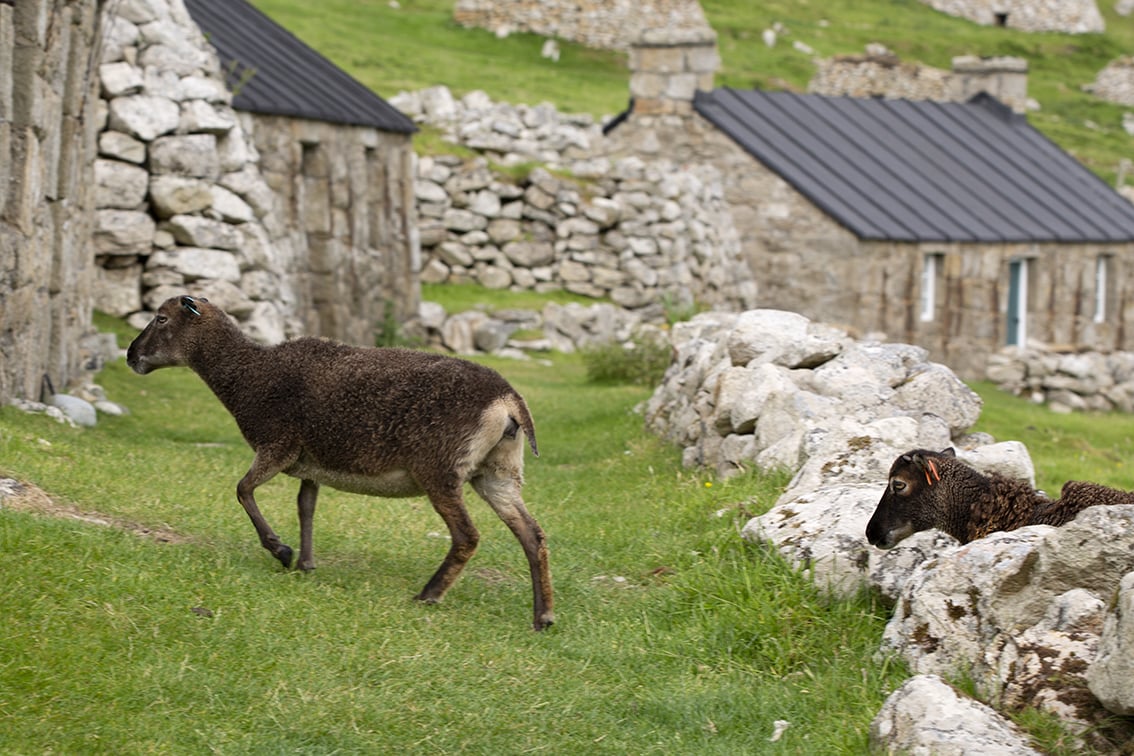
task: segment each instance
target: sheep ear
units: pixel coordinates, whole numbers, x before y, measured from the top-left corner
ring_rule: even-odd
[[[180,303],[183,309],[195,316],[200,316],[200,312],[193,298],[189,296],[184,296],[180,298]]]
[[[935,482],[940,481],[941,477],[936,463],[932,457],[928,457],[923,454],[914,454],[912,460],[913,464],[925,475],[927,485],[932,486]]]
[[[940,452],[941,456],[954,457],[956,456],[955,449],[952,447],[948,447]]]

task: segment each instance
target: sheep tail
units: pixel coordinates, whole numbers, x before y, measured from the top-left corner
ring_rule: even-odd
[[[513,419],[519,424],[528,440],[531,449],[534,456],[538,457],[539,455],[535,432],[534,422],[524,399],[518,394],[514,394],[513,409],[514,414]]]

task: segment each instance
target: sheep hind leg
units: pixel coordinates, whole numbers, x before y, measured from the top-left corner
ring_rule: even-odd
[[[264,518],[257,505],[254,496],[254,490],[270,479],[287,466],[267,462],[263,455],[257,453],[252,465],[237,486],[237,497],[250,519],[257,532],[262,546],[266,549],[286,568],[290,568],[293,556],[293,550],[283,543]]]
[[[538,631],[554,624],[553,595],[545,533],[526,509],[521,494],[522,485],[518,475],[487,473],[471,480],[474,489],[490,506],[518,539],[528,560],[533,590],[533,628]]]
[[[315,567],[313,556],[313,520],[319,488],[319,484],[313,480],[302,479],[297,499],[297,505],[300,528],[300,554],[296,565],[298,569],[305,571],[312,571]]]
[[[479,534],[468,515],[459,486],[454,490],[441,493],[430,491],[428,495],[432,505],[445,522],[451,537],[450,549],[440,566],[415,599],[426,603],[438,603],[460,574],[469,560],[475,552],[479,541]]]

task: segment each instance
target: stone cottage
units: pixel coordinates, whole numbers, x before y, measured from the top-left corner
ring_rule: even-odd
[[[417,309],[415,212],[412,194],[413,122],[243,0],[125,0],[105,6],[106,33],[98,72],[107,116],[95,165],[96,202],[95,241],[98,307],[140,325],[165,297],[185,290],[211,297],[237,318],[252,336],[268,342],[299,334],[323,335],[358,344],[373,344],[385,318],[404,318]]]
[[[713,31],[692,32],[648,31],[630,53],[632,107],[609,135],[616,152],[648,152],[717,165],[726,177],[726,193],[748,262],[759,286],[761,307],[785,309],[862,333],[881,332],[892,340],[918,344],[965,377],[982,377],[986,357],[1004,345],[1037,341],[1097,350],[1134,349],[1134,335],[1123,325],[1134,311],[1134,206],[1028,125],[1026,119],[986,94],[961,102],[862,99],[713,88],[718,59]]]

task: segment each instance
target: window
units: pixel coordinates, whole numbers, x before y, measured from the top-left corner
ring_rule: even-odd
[[[1110,276],[1111,256],[1106,254],[1097,256],[1095,272],[1095,307],[1093,319],[1094,323],[1102,323],[1106,321],[1108,305],[1108,292]]]
[[[1027,257],[1010,260],[1009,267],[1009,293],[1007,313],[1007,344],[1023,347],[1027,344],[1027,311],[1029,266]]]
[[[936,319],[937,291],[943,267],[944,255],[939,253],[928,253],[924,255],[921,279],[920,306],[920,321],[925,322],[930,322]]]

